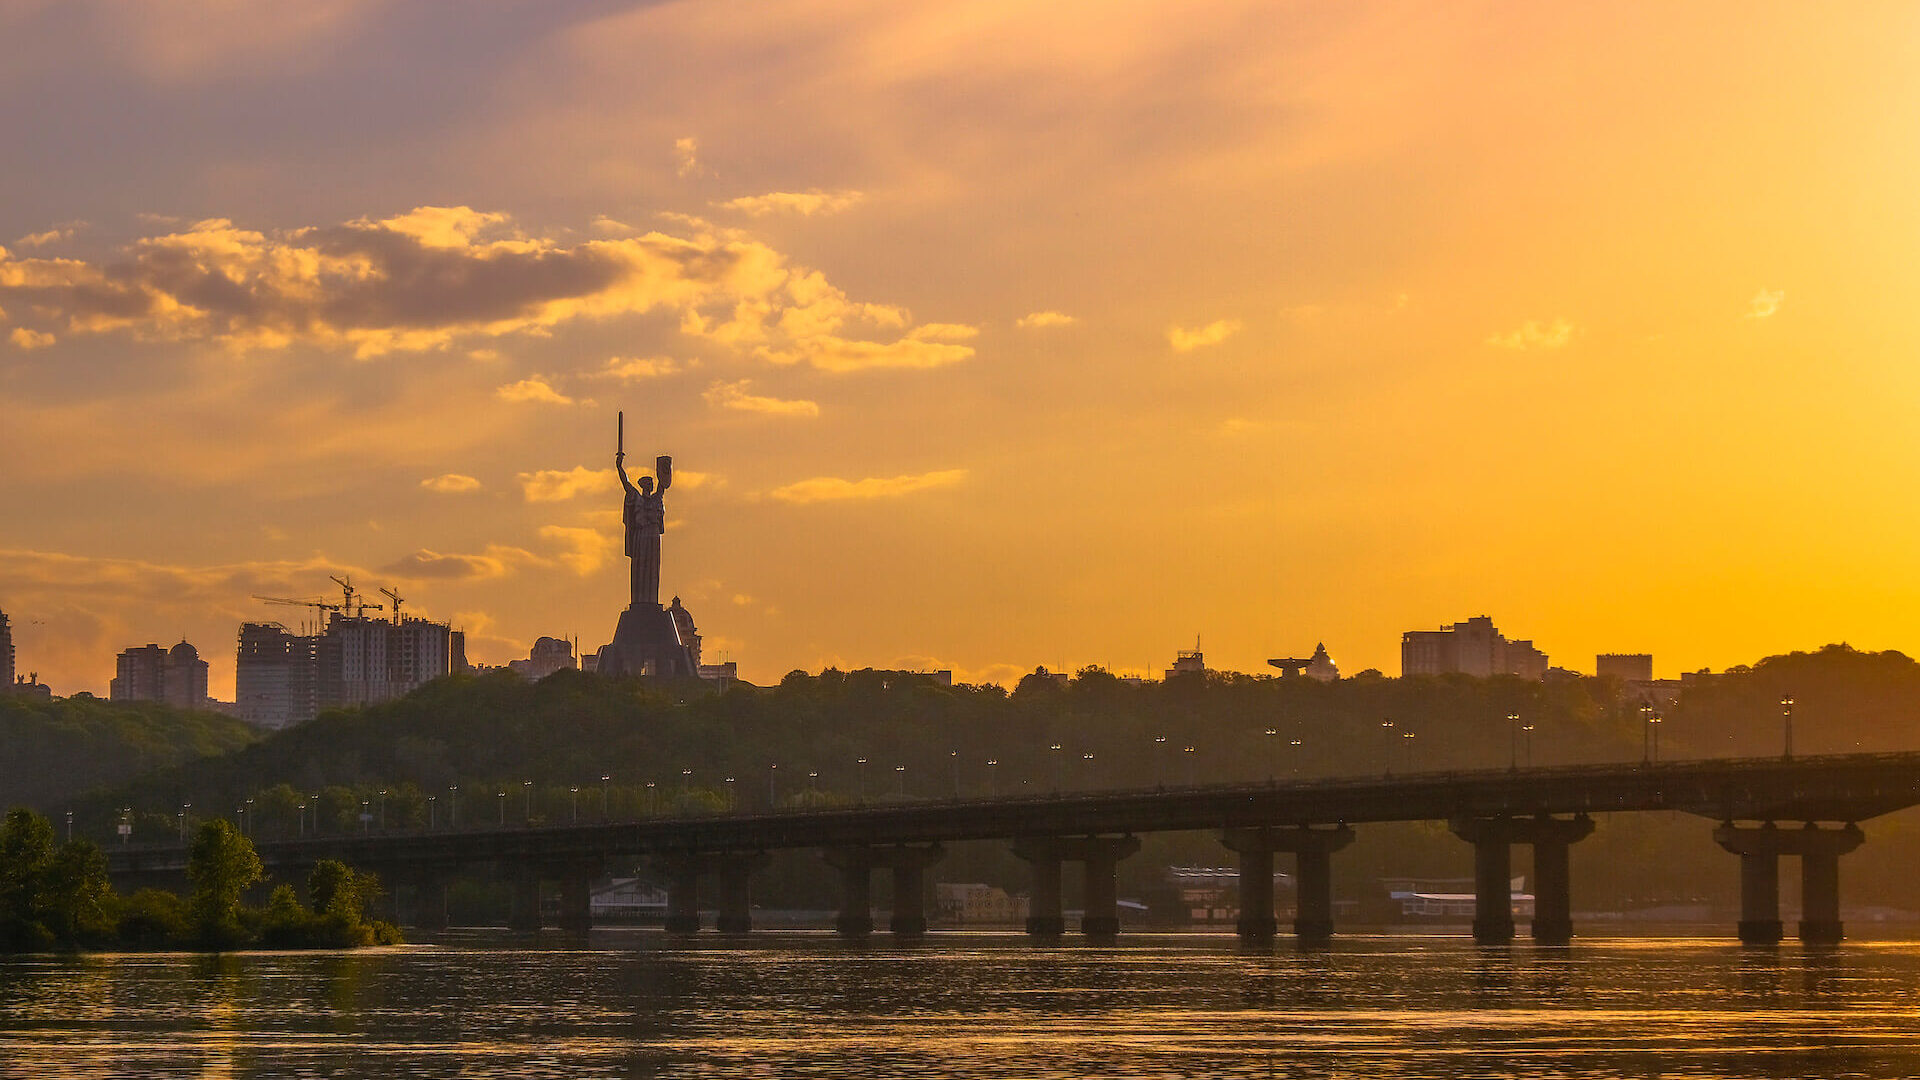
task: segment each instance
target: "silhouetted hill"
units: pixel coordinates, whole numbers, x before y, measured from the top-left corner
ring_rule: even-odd
[[[232,751],[257,739],[261,733],[236,719],[218,713],[185,711],[155,702],[110,702],[86,696],[50,701],[0,693],[0,806],[33,805],[50,813],[70,807],[80,794],[183,762]]]

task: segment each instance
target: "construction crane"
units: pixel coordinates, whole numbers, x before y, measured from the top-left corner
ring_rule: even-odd
[[[320,612],[337,611],[341,610],[341,605],[318,599],[285,598],[255,595],[251,598],[265,603],[290,606],[302,606],[314,609],[316,622],[323,621],[324,617]]]
[[[404,599],[393,590],[382,586],[378,591],[389,598],[392,604],[393,620],[397,626],[402,622],[401,609]]]
[[[343,604],[339,609],[350,617],[361,618],[366,610],[383,610],[382,605],[366,603],[352,587],[350,575],[339,577],[330,575],[330,579],[343,589]]]

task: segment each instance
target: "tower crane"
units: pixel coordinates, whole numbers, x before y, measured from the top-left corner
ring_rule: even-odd
[[[350,575],[343,577],[330,575],[330,579],[343,589],[343,603],[339,610],[351,617],[361,617],[366,610],[382,610],[382,605],[366,603],[354,589],[352,585]]]
[[[401,609],[404,599],[396,591],[386,587],[381,587],[378,591],[389,598],[391,602],[394,622],[397,626],[402,622]]]
[[[300,606],[315,609],[317,622],[325,617],[318,613],[329,611],[341,611],[341,605],[324,600],[262,596],[256,594],[251,598],[265,603],[289,606]]]

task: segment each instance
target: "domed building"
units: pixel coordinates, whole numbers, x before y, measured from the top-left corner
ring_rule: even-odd
[[[110,685],[110,700],[119,701],[155,700],[186,709],[205,709],[208,704],[208,664],[201,659],[195,647],[183,640],[168,650],[155,644],[125,650],[116,658],[116,674]]]

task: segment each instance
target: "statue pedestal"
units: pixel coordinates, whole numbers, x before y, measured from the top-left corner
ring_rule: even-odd
[[[612,642],[599,650],[596,668],[598,674],[618,676],[697,677],[698,671],[688,645],[681,641],[673,616],[661,605],[630,605],[620,616]]]

